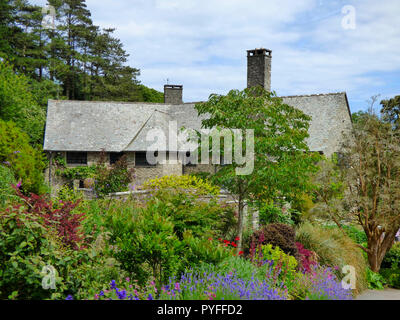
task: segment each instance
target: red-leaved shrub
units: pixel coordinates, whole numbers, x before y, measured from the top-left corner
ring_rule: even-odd
[[[311,267],[317,264],[316,254],[313,252],[309,250],[304,248],[304,247],[301,243],[297,242],[295,242],[298,252],[298,260],[301,270],[307,273],[309,273],[312,271]]]
[[[31,193],[31,196],[26,196],[20,191],[18,187],[14,186],[16,193],[25,203],[27,208],[25,213],[40,216],[44,219],[45,226],[54,228],[63,243],[73,249],[78,249],[81,243],[84,238],[82,230],[80,228],[85,215],[84,213],[74,214],[71,212],[79,205],[80,201],[72,202],[68,201],[60,203],[60,208],[54,209],[52,201],[47,201],[41,196]],[[11,210],[18,210],[23,204],[14,204]]]

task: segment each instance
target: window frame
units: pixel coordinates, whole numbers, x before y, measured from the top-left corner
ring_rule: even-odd
[[[66,161],[67,165],[87,165],[88,163],[88,153],[79,151],[80,152],[71,151],[67,151],[66,154]],[[83,156],[81,157],[77,156],[79,155]],[[73,155],[74,155],[74,157],[70,157]]]

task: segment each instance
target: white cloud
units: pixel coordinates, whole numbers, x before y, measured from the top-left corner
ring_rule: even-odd
[[[258,47],[266,47],[273,50],[272,73],[272,86],[280,95],[347,91],[354,112],[373,94],[380,93],[384,96],[393,94],[400,85],[400,5],[397,0],[328,0],[201,0],[86,0],[94,22],[103,27],[116,27],[116,33],[131,56],[129,62],[133,66],[141,69],[140,81],[149,86],[161,90],[167,78],[172,82],[184,85],[184,101],[205,100],[211,92],[224,93],[233,88],[242,88],[246,86],[246,50]],[[356,10],[356,30],[344,30],[341,26],[342,15],[341,10],[344,5],[353,5]]]

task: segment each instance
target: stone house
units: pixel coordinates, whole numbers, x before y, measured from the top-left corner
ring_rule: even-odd
[[[200,130],[202,118],[198,116],[195,106],[196,102],[182,103],[182,85],[164,85],[164,103],[135,103],[92,101],[49,100],[48,105],[44,144],[44,149],[51,161],[56,156],[64,158],[68,167],[90,165],[98,162],[102,151],[104,151],[110,164],[114,163],[124,153],[127,157],[129,166],[135,168],[137,185],[152,177],[174,174],[178,175],[203,171],[214,172],[216,165],[192,164],[175,159],[152,165],[146,160],[146,151],[150,145],[146,138],[151,130],[158,129],[168,132],[171,121],[175,121],[178,128],[184,127]],[[351,129],[351,116],[346,92],[334,93],[302,95],[282,97],[284,102],[301,110],[312,117],[309,132],[308,144],[311,150],[329,156],[338,150],[344,133]],[[247,87],[260,85],[269,91],[271,88],[271,69],[272,51],[265,49],[247,50]],[[50,160],[50,165],[45,174],[53,193],[65,182],[54,174],[55,169]],[[165,145],[156,149],[160,152],[175,151],[188,156],[189,151],[171,146]]]

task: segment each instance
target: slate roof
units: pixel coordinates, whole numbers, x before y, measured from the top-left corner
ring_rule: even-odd
[[[146,151],[149,144],[145,139],[149,131],[156,128],[162,129],[168,136],[168,125],[171,120],[176,120],[178,128],[183,127],[197,130],[201,129],[201,121],[194,107],[196,103],[186,103],[177,105],[156,103],[93,102],[87,101],[49,100],[48,105],[44,144],[44,151],[99,151],[103,150],[109,152],[134,151]],[[309,133],[311,137],[307,140],[311,151],[322,151],[329,156],[338,149],[341,139],[341,134],[351,127],[351,116],[345,92],[328,94],[293,96],[282,97],[284,102],[301,110],[312,117]]]

